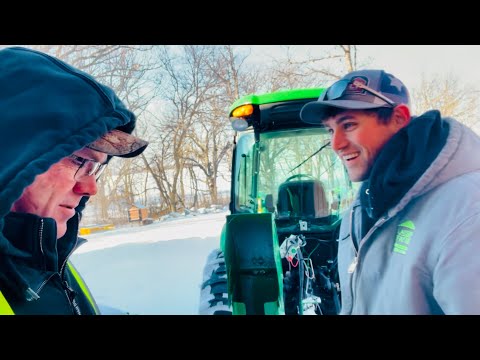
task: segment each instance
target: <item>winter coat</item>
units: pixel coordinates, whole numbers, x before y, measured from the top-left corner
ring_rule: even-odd
[[[480,247],[480,137],[468,128],[452,119],[443,119],[450,125],[446,143],[436,157],[404,195],[384,212],[362,238],[360,230],[362,215],[359,196],[354,202],[342,221],[339,238],[338,263],[341,288],[342,314],[480,314],[480,263],[478,257]],[[354,237],[359,244],[356,252]]]
[[[0,302],[5,298],[15,314],[92,314],[97,312],[94,301],[79,276],[72,276],[75,271],[68,264],[68,258],[80,242],[77,237],[79,220],[88,197],[84,197],[76,209],[77,214],[67,222],[67,233],[61,239],[56,240],[56,222],[50,218],[41,218],[35,215],[10,213],[11,206],[21,195],[24,189],[31,184],[36,176],[47,171],[50,166],[95,140],[113,128],[131,133],[135,125],[135,116],[124,105],[111,89],[99,83],[92,77],[51,56],[25,48],[8,48],[0,51],[0,133],[2,148],[0,152],[0,250]]]

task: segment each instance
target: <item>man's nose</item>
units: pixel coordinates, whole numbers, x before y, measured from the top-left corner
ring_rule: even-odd
[[[92,196],[96,194],[97,192],[97,182],[95,176],[91,175],[93,176],[83,176],[79,181],[78,179],[74,187],[74,191],[79,194],[84,195]]]
[[[345,135],[342,131],[335,131],[332,135],[331,139],[331,143],[332,149],[336,152],[346,147],[348,143],[347,139]]]

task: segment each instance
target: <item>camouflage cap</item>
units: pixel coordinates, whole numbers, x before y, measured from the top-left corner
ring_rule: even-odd
[[[105,134],[94,142],[86,146],[86,147],[109,155],[128,158],[137,156],[143,152],[147,146],[148,142],[125,132],[115,129]]]

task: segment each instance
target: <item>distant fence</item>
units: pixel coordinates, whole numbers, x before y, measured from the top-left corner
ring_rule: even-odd
[[[105,225],[94,225],[90,226],[80,227],[79,232],[80,235],[86,235],[90,234],[94,232],[109,230],[112,230],[116,227],[112,224],[107,224]]]

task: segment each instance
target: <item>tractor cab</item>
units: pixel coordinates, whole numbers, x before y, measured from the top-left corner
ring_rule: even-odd
[[[227,264],[229,295],[232,301],[234,313],[258,314],[276,313],[297,314],[335,314],[339,311],[340,299],[336,266],[337,236],[342,214],[353,199],[354,191],[345,169],[340,160],[330,147],[330,133],[321,125],[311,125],[302,122],[299,115],[303,105],[318,98],[323,89],[318,88],[286,91],[260,95],[251,95],[241,98],[232,105],[230,113],[232,127],[236,130],[233,155],[230,212],[222,237],[222,246]]]

